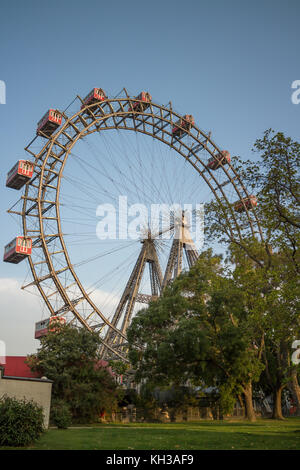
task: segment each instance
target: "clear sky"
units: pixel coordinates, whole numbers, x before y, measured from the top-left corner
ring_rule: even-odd
[[[107,2],[91,0],[81,1],[71,0],[45,2],[30,0],[25,1],[1,1],[0,52],[0,79],[6,82],[6,105],[0,104],[0,138],[2,169],[1,176],[1,246],[15,237],[16,223],[5,211],[18,197],[5,187],[6,174],[18,158],[24,156],[23,148],[34,135],[36,123],[49,107],[65,108],[78,93],[84,96],[93,86],[101,86],[113,97],[125,86],[133,96],[142,90],[149,90],[155,102],[166,103],[171,100],[175,109],[184,114],[192,114],[200,128],[212,131],[213,138],[219,146],[245,158],[253,158],[251,151],[254,141],[268,128],[283,131],[295,139],[299,139],[300,105],[291,104],[292,82],[300,78],[299,52],[300,48],[300,0],[184,0],[169,0],[145,2],[134,0]],[[28,270],[27,264],[13,265],[2,263],[0,267],[0,340],[6,341],[8,354],[27,354],[37,345],[32,340],[33,322],[39,320],[39,301],[18,289]]]

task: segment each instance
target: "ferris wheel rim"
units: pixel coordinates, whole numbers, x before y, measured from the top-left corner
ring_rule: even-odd
[[[117,129],[133,131],[148,135],[167,145],[189,161],[212,191],[215,199],[221,205],[220,197],[217,193],[217,189],[231,209],[232,217],[240,236],[240,230],[232,206],[229,202],[225,193],[212,172],[193,150],[193,146],[172,137],[169,127],[176,123],[174,118],[179,120],[185,117],[177,113],[170,107],[162,106],[153,102],[150,103],[150,113],[145,110],[133,111],[132,103],[139,101],[134,97],[127,96],[126,98],[111,98],[97,104],[101,115],[96,117],[92,110],[95,104],[84,107],[68,118],[63,112],[65,121],[59,130],[49,138],[45,145],[39,153],[35,155],[35,161],[40,169],[38,191],[36,202],[38,206],[40,237],[42,244],[42,249],[49,271],[49,275],[52,279],[68,310],[86,327],[91,330],[90,326],[80,315],[65,289],[62,285],[53,266],[47,243],[45,239],[43,209],[43,195],[47,193],[46,187],[53,173],[53,169],[59,161],[61,165],[56,176],[57,181],[55,201],[55,208],[57,216],[57,235],[63,248],[63,254],[67,264],[67,268],[71,273],[84,298],[105,323],[108,327],[113,329],[126,340],[125,335],[112,325],[90,298],[76,273],[71,261],[61,228],[60,207],[59,198],[63,172],[71,152],[78,141],[98,131]],[[70,128],[74,129],[76,119],[87,122],[85,118],[87,113],[93,116],[88,124],[83,126],[81,130],[62,154],[47,167],[48,159],[53,156],[52,148],[56,145],[62,147],[58,140]],[[206,151],[212,156],[222,151],[210,138],[211,137],[193,124],[191,129],[185,129],[186,134],[193,139],[193,142],[204,147],[203,138],[205,141]],[[228,169],[221,163],[221,167],[232,184],[240,199],[243,198],[234,181],[237,180],[245,195],[249,195],[234,167],[229,162]],[[41,280],[36,272],[34,265],[30,257],[29,261],[35,284],[38,288],[50,312],[54,314],[52,305],[41,285]],[[26,186],[23,204],[22,219],[24,236],[29,236],[27,232],[27,223],[28,209],[27,209],[29,182]],[[182,147],[186,149],[204,167],[201,173],[194,163],[183,154]],[[129,127],[127,122],[125,127],[118,125],[117,118],[132,121],[133,127]],[[145,125],[141,125],[143,118],[147,120],[147,125],[152,125],[152,133],[145,130]],[[255,220],[261,239],[263,239],[259,221],[254,211]],[[101,122],[107,122],[110,118],[115,124],[101,128]],[[247,215],[252,233],[254,233],[251,219],[246,208]],[[111,112],[109,114],[104,112],[104,106],[108,107]],[[113,108],[117,103],[119,107],[119,112]],[[172,139],[168,142],[165,136],[169,136]],[[163,125],[157,126],[156,119]],[[215,184],[215,188],[210,183],[212,179]],[[230,171],[234,173],[234,178],[231,177]],[[157,110],[158,114],[154,114],[153,110]],[[139,128],[135,127],[138,120]],[[179,142],[179,148],[174,145]],[[192,134],[193,129],[197,134]],[[207,179],[207,173],[211,179]],[[46,179],[43,178],[46,172]]]

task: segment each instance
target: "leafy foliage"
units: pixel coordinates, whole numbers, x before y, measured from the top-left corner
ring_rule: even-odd
[[[117,407],[119,391],[113,378],[105,368],[100,366],[98,353],[100,345],[99,336],[82,328],[76,328],[70,325],[65,325],[57,331],[50,332],[41,339],[41,346],[37,353],[28,357],[27,361],[32,370],[46,376],[53,381],[52,395],[54,400],[61,399],[70,407],[73,422],[91,422],[97,419],[103,409],[108,411]]]
[[[123,375],[128,371],[130,367],[129,364],[124,362],[125,361],[117,360],[112,360],[110,361],[109,362],[109,366],[111,367],[112,371],[118,375]]]
[[[206,241],[218,240],[227,244],[228,251],[225,265],[229,269],[221,268],[221,260],[208,251],[202,254],[197,264],[190,272],[178,278],[156,303],[150,304],[149,309],[141,311],[133,322],[128,336],[131,344],[130,356],[137,369],[137,380],[147,379],[155,383],[183,383],[188,380],[195,384],[217,385],[220,395],[220,403],[225,411],[230,409],[236,396],[244,393],[246,405],[251,408],[252,400],[252,384],[259,380],[265,391],[274,395],[274,417],[281,417],[281,391],[292,382],[300,411],[300,390],[295,369],[290,360],[292,342],[300,337],[300,285],[299,281],[300,265],[299,245],[300,239],[300,144],[281,134],[268,129],[262,138],[256,141],[254,148],[260,155],[258,160],[244,162],[236,156],[231,160],[249,192],[257,196],[258,204],[250,218],[259,222],[259,238],[253,235],[247,212],[236,213],[232,204],[222,198],[206,203]]]
[[[213,256],[211,250],[201,254],[197,263],[189,272],[182,275],[167,289],[159,300],[150,304],[149,308],[140,312],[133,321],[128,333],[131,360],[136,369],[136,380],[146,379],[155,386],[164,384],[178,387],[187,383],[204,387],[211,386],[218,387],[223,411],[230,411],[234,404],[234,397],[243,391],[248,383],[258,380],[263,367],[253,346],[254,329],[248,317],[242,289],[237,289],[233,280],[225,276],[219,257]]]
[[[5,396],[0,399],[0,445],[5,446],[26,446],[36,441],[42,434],[44,431],[43,419],[44,420],[42,408],[32,401],[20,400]]]
[[[298,411],[300,415],[300,390],[295,369],[290,363],[291,344],[294,339],[298,339],[300,334],[299,304],[300,300],[300,285],[299,281],[300,265],[300,144],[280,132],[276,133],[270,129],[265,132],[263,137],[255,142],[254,151],[260,154],[258,160],[244,162],[237,157],[233,159],[234,165],[249,191],[257,196],[258,205],[254,212],[260,226],[260,234],[265,240],[260,242],[255,238],[249,229],[250,225],[246,213],[233,214],[232,207],[214,201],[206,205],[206,232],[209,239],[216,238],[227,243],[229,250],[228,262],[235,265],[235,281],[245,288],[252,320],[261,336],[258,344],[265,367],[261,383],[268,393],[273,393],[275,402],[274,417],[281,417],[281,391],[293,380],[293,393],[298,403]],[[238,227],[247,227],[238,233]],[[225,221],[229,219],[233,222],[228,225]]]
[[[70,410],[70,408],[67,403],[62,400],[56,400],[51,402],[51,411],[50,420],[52,424],[56,426],[60,429],[66,429],[71,425],[72,421],[72,414]]]

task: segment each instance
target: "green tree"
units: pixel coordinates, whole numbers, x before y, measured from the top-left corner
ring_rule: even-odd
[[[241,249],[234,246],[231,250],[231,259],[235,261],[235,269],[233,273],[234,282],[242,289],[248,314],[248,321],[252,323],[257,333],[255,343],[260,352],[260,356],[265,366],[262,378],[262,383],[267,392],[272,393],[274,400],[273,417],[282,419],[281,400],[282,390],[292,382],[295,368],[290,362],[291,347],[294,337],[300,335],[299,310],[299,281],[295,278],[283,283],[282,276],[282,257],[272,253],[272,264],[264,263],[264,249],[261,245],[261,260],[264,266],[260,267],[249,259]],[[258,250],[256,246],[256,256],[258,256]]]
[[[54,381],[52,394],[54,403],[58,400],[62,400],[69,406],[74,422],[91,422],[97,419],[101,411],[115,409],[119,398],[119,390],[113,378],[105,368],[99,366],[99,360],[98,353],[100,345],[99,336],[82,328],[77,328],[70,325],[65,325],[41,338],[41,345],[37,353],[27,357],[27,362],[32,370]]]
[[[292,340],[299,338],[299,285],[300,259],[299,254],[300,228],[300,144],[281,133],[276,134],[271,130],[267,130],[262,138],[256,141],[253,149],[259,153],[259,160],[243,162],[238,158],[234,158],[234,163],[250,193],[257,195],[258,205],[254,212],[260,223],[260,229],[265,241],[259,243],[250,232],[246,213],[235,214],[231,206],[212,202],[206,205],[206,223],[208,239],[217,238],[227,243],[230,248],[230,255],[238,270],[245,271],[240,280],[250,295],[253,291],[256,306],[262,309],[256,316],[258,329],[263,331],[263,356],[265,367],[265,376],[274,397],[274,418],[282,418],[281,405],[281,394],[283,389],[289,385],[298,404],[298,410],[300,414],[300,392],[296,366],[291,365],[290,360]],[[249,278],[245,263],[256,267]],[[250,277],[256,278],[256,289],[251,289]],[[235,229],[237,227],[247,227],[244,231]],[[224,219],[231,220],[231,224],[224,223]],[[229,225],[233,227],[231,231]]]
[[[277,388],[289,386],[298,408],[297,413],[300,417],[300,389],[297,374],[297,368],[290,363],[291,345],[292,341],[299,338],[299,305],[300,242],[300,144],[280,132],[275,134],[270,128],[265,133],[262,139],[257,139],[254,148],[260,155],[259,165],[246,163],[247,174],[245,177],[248,184],[256,188],[260,203],[260,218],[263,223],[265,237],[268,244],[273,247],[273,254],[270,264],[276,267],[280,280],[280,296],[275,317],[278,323],[272,322],[277,334],[272,337],[269,343],[273,354],[272,362],[276,359],[275,375],[270,373],[269,378],[278,384]],[[280,414],[277,410],[276,415]]]
[[[247,315],[242,289],[237,289],[232,279],[226,276],[219,257],[213,256],[210,250],[201,254],[197,263],[189,272],[182,275],[167,289],[159,300],[150,304],[149,308],[141,311],[134,319],[128,333],[130,348],[130,358],[136,370],[136,379],[140,381],[145,379],[155,385],[170,385],[177,388],[189,382],[193,385],[206,387],[210,385],[218,388],[220,397],[220,405],[225,413],[231,411],[238,395],[244,394],[247,416],[251,420],[255,419],[252,401],[252,382],[258,380],[263,367],[257,351],[253,346],[253,338],[257,335]]]
[[[150,378],[158,383],[171,382],[177,384],[188,379],[195,383],[199,380],[207,384],[217,383],[221,396],[221,403],[224,408],[230,408],[237,394],[244,394],[248,418],[254,419],[252,404],[252,384],[260,378],[262,383],[267,383],[274,398],[273,418],[282,418],[281,395],[284,388],[291,386],[300,411],[300,392],[298,378],[299,367],[293,366],[290,361],[292,341],[299,338],[299,301],[300,297],[299,268],[300,182],[299,178],[300,144],[282,134],[267,130],[262,138],[256,141],[254,148],[260,155],[256,162],[243,162],[237,157],[233,158],[234,165],[250,192],[257,195],[258,205],[254,212],[259,224],[260,240],[253,236],[246,212],[235,213],[233,205],[224,200],[212,201],[206,205],[206,241],[217,240],[227,243],[228,251],[227,265],[231,267],[231,274],[221,273],[220,262],[209,255],[204,263],[205,253],[191,272],[179,278],[157,303],[150,305],[149,309],[141,312],[133,323],[129,333],[131,345],[130,356],[137,369],[137,378]]]

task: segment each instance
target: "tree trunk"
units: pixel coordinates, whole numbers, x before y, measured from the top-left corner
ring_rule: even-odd
[[[277,419],[284,420],[284,418],[282,414],[282,409],[281,400],[283,387],[281,386],[275,390],[273,395],[274,397],[273,412],[272,419]]]
[[[293,397],[293,399],[295,403],[296,409],[295,416],[300,416],[300,387],[298,382],[297,371],[298,370],[294,369],[293,368],[291,381],[290,383],[290,387],[289,387]]]
[[[218,409],[218,418],[219,420],[223,420],[224,419],[223,415],[223,411],[221,406],[219,404]]]
[[[244,388],[243,390],[245,399],[245,405],[246,417],[249,421],[253,422],[256,421],[256,417],[253,405],[252,394],[252,384],[250,381]]]
[[[242,410],[242,415],[244,419],[246,416],[245,405],[242,397],[239,393],[238,398],[238,400]]]

